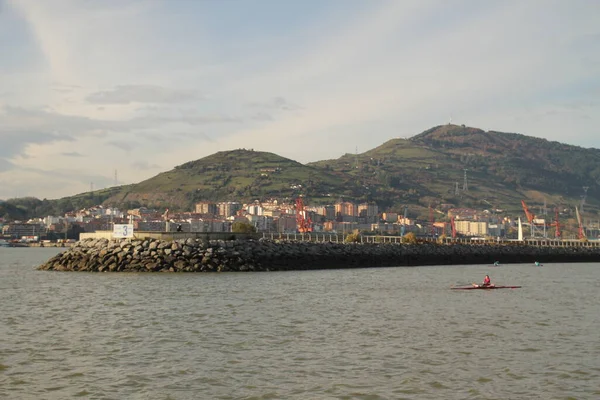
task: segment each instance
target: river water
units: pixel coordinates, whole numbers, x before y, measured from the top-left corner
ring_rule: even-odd
[[[0,248],[0,399],[10,399],[260,399],[600,399],[600,264],[501,265],[406,267],[286,272],[204,274],[151,274],[50,272],[33,269],[62,249],[26,248]],[[522,285],[523,289],[451,291],[449,286],[481,281],[487,273],[495,284]]]

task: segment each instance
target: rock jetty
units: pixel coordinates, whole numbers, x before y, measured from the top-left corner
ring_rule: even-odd
[[[309,270],[320,269],[459,264],[491,264],[496,260],[503,264],[509,263],[558,262],[600,262],[600,249],[583,247],[539,247],[520,244],[508,245],[479,244],[475,245],[423,243],[418,244],[362,243],[321,243],[259,239],[255,240],[206,240],[189,238],[171,241],[152,239],[123,239],[119,241],[103,239],[88,239],[77,242],[74,246],[52,258],[37,268],[41,270],[102,272],[203,272]]]

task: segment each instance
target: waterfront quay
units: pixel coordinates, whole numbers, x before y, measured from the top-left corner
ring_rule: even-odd
[[[131,238],[114,240],[107,237],[86,237],[40,266],[41,270],[106,272],[214,272],[295,270],[397,266],[489,264],[496,262],[503,264],[513,263],[556,262],[600,262],[600,245],[596,242],[544,241],[504,242],[499,241],[466,243],[454,240],[423,240],[416,243],[401,243],[388,237],[366,237],[347,244],[340,235],[302,234],[263,234],[199,233],[178,233],[138,232]]]
[[[345,243],[347,235],[336,233],[322,232],[300,233],[243,233],[221,232],[167,232],[145,231],[134,231],[133,238],[138,239],[176,240],[187,239],[212,240],[257,240],[261,239],[323,243]],[[544,238],[527,238],[522,241],[514,239],[496,238],[484,239],[478,238],[418,237],[417,242],[426,243],[474,245],[500,245],[515,246],[519,245],[543,247],[569,247],[600,248],[600,240],[585,241],[577,240],[559,240]],[[403,244],[403,236],[369,235],[357,235],[357,243],[380,243]],[[113,231],[97,231],[89,233],[80,233],[80,240],[105,238],[113,241]]]

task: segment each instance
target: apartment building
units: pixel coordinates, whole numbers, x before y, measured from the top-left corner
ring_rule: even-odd
[[[385,222],[390,222],[394,223],[398,221],[398,213],[390,212],[385,212],[383,213],[382,214],[382,220]]]
[[[218,208],[216,203],[210,202],[199,202],[195,204],[195,212],[198,214],[213,215],[217,215],[218,213]]]
[[[377,204],[373,203],[362,203],[358,205],[357,210],[358,217],[366,223],[369,224],[378,222],[379,218],[379,213]]]
[[[45,226],[41,224],[19,223],[11,223],[5,224],[2,228],[2,235],[5,236],[17,239],[24,237],[29,237],[40,236],[45,235],[47,231]]]
[[[357,217],[357,208],[355,204],[350,202],[341,202],[335,204],[336,221],[341,222],[355,222]]]
[[[255,215],[251,214],[246,216],[250,224],[254,226],[258,232],[270,232],[275,230],[273,224],[274,220],[273,217],[266,216],[262,215]]]
[[[251,204],[253,205],[248,205],[246,209],[247,214],[251,215],[262,216],[264,211],[263,207],[261,205],[257,204]]]
[[[276,227],[278,232],[287,233],[295,233],[297,230],[297,224],[296,217],[293,215],[282,214],[279,218],[275,220]]]
[[[488,222],[481,222],[461,220],[455,220],[456,231],[461,234],[467,236],[488,236]]]
[[[219,215],[226,218],[232,216],[236,215],[238,211],[242,209],[242,204],[238,202],[219,202],[218,204],[217,202],[218,211],[218,215]]]
[[[330,221],[335,219],[336,215],[336,210],[334,205],[327,205],[323,206],[315,206],[314,209],[316,214],[319,215],[324,216],[326,220]]]

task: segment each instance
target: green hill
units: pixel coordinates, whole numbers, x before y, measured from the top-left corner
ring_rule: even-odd
[[[258,199],[263,200],[271,198],[292,199],[302,194],[316,201],[325,201],[333,193],[342,194],[347,191],[343,183],[334,175],[315,167],[304,165],[292,160],[271,153],[241,149],[230,151],[222,151],[195,161],[188,162],[140,183],[126,188],[106,199],[105,203],[130,203],[135,202],[153,207],[189,210],[194,203],[202,200],[217,201],[250,200]]]
[[[597,208],[600,178],[600,150],[577,147],[518,134],[495,132],[454,125],[437,126],[409,139],[393,139],[378,147],[358,155],[345,155],[335,160],[319,161],[310,165],[353,176],[355,180],[371,188],[372,196],[385,206],[397,208],[403,203],[423,208],[447,203],[463,207],[491,208],[519,212],[521,208],[520,200],[524,199],[534,205],[573,207],[579,203],[584,186],[588,187],[586,202],[590,210]]]
[[[445,205],[505,210],[514,213],[522,213],[520,200],[526,200],[532,209],[539,206],[572,208],[580,204],[583,188],[587,186],[586,213],[596,215],[600,201],[600,150],[583,148],[518,134],[489,131],[454,125],[446,125],[433,128],[407,139],[393,139],[362,154],[346,154],[336,159],[304,164],[271,153],[242,149],[219,152],[201,159],[188,162],[140,183],[85,193],[57,200],[17,199],[7,200],[3,208],[8,215],[43,216],[101,203],[126,209],[143,205],[160,209],[191,210],[196,201],[246,201],[276,199],[284,200],[303,195],[309,204],[332,204],[341,198],[358,202],[374,201],[384,210],[398,211],[408,205],[413,215],[425,215],[430,205],[437,208]],[[21,210],[18,215],[12,206]]]

